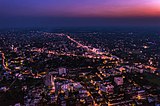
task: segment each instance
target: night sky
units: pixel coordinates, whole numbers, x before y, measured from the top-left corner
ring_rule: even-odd
[[[134,26],[160,26],[160,0],[0,0],[0,26],[2,27],[13,26],[129,26],[127,25]]]

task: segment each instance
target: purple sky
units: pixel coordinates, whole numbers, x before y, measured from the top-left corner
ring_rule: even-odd
[[[29,17],[27,18],[36,17],[53,17],[53,18],[57,17],[66,18],[64,17],[71,18],[98,18],[96,19],[105,18],[116,18],[120,19],[124,18],[125,19],[129,17],[131,19],[136,18],[150,18],[151,20],[156,17],[156,18],[160,17],[160,0],[0,0],[0,17],[8,18],[15,17]]]
[[[117,17],[134,16],[160,16],[160,0],[0,0],[0,14],[6,16],[4,15],[13,16],[57,16],[64,17],[62,16],[69,17],[86,17],[90,16],[101,17],[119,16]]]

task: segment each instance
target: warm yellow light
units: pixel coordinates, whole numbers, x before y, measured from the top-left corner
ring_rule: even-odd
[[[137,97],[139,101],[141,98],[141,96],[139,95]]]
[[[108,102],[108,106],[111,106],[110,102]]]

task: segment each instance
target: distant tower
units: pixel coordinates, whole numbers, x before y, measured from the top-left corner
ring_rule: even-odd
[[[47,86],[51,86],[51,87],[55,86],[54,81],[54,79],[52,75],[51,74],[47,74],[45,78],[45,85]]]
[[[5,67],[5,58],[4,53],[0,52],[0,69],[6,68]]]

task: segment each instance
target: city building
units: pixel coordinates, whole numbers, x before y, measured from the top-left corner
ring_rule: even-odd
[[[114,86],[110,84],[105,86],[103,85],[100,86],[100,90],[107,93],[112,93],[114,90]]]
[[[59,75],[66,75],[67,73],[67,69],[65,68],[58,68]]]
[[[114,77],[114,81],[119,87],[119,85],[123,85],[123,78],[121,77]]]
[[[54,81],[54,79],[52,75],[51,74],[47,74],[45,78],[45,85],[48,86],[54,87],[55,86]]]

